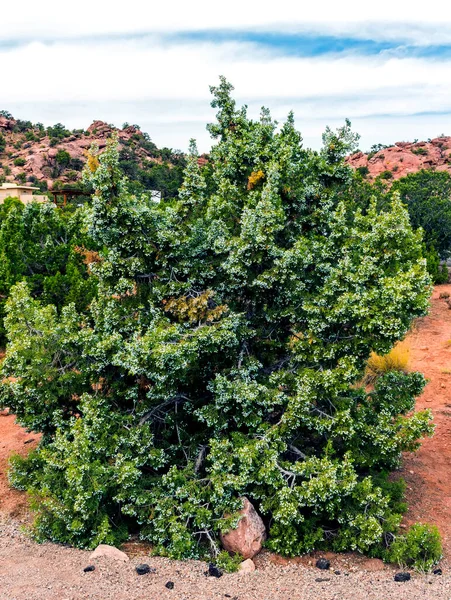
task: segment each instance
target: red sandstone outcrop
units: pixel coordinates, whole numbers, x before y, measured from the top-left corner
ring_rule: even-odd
[[[0,176],[4,176],[6,181],[17,182],[19,177],[24,174],[27,181],[47,181],[50,190],[55,180],[68,184],[79,180],[81,176],[81,164],[75,170],[72,165],[57,165],[57,155],[60,150],[68,152],[71,158],[85,163],[87,151],[94,142],[101,151],[106,147],[107,141],[115,131],[118,135],[120,147],[132,144],[136,155],[142,164],[150,162],[161,162],[161,159],[154,157],[138,143],[137,136],[143,135],[135,126],[129,126],[124,129],[117,129],[113,126],[99,120],[94,121],[86,131],[78,131],[58,141],[56,145],[51,145],[50,137],[37,135],[35,139],[27,139],[25,132],[13,131],[17,121],[0,116],[0,135],[6,140],[6,147],[0,154]]]
[[[358,152],[348,157],[346,162],[355,169],[359,168],[368,169],[367,178],[373,179],[382,174],[388,179],[398,179],[422,169],[433,169],[451,173],[451,137],[439,137],[426,142],[398,142],[393,146],[384,148],[373,154],[366,154],[362,152]]]

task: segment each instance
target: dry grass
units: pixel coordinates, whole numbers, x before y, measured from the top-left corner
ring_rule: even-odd
[[[379,377],[388,372],[393,371],[397,371],[405,373],[409,371],[410,349],[406,341],[402,341],[397,343],[390,352],[384,355],[379,355],[374,352],[372,352],[368,360],[365,371],[364,380],[365,384],[373,384]]]

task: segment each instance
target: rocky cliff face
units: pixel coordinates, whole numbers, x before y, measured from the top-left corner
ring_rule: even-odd
[[[423,169],[434,169],[438,171],[446,171],[451,173],[451,137],[439,137],[426,142],[397,142],[394,146],[382,148],[376,152],[366,154],[362,152],[358,152],[348,157],[347,161],[354,169],[359,169],[361,173],[369,179],[373,179],[379,176],[387,180],[400,178]]]
[[[0,180],[38,185],[43,189],[52,189],[58,181],[57,187],[66,184],[75,184],[81,179],[81,173],[89,147],[94,143],[102,150],[115,130],[118,135],[121,149],[129,149],[140,168],[145,168],[147,164],[161,164],[163,161],[156,146],[140,130],[132,125],[120,130],[101,121],[95,121],[85,130],[67,131],[63,125],[47,128],[11,118],[0,116]]]

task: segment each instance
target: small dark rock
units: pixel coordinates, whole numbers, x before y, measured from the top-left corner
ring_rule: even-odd
[[[341,571],[337,570],[333,572],[335,573],[333,574],[337,575],[341,575]]]
[[[86,567],[82,570],[85,572],[91,572],[95,570],[95,566],[94,565],[90,565]]]
[[[394,581],[399,582],[405,582],[410,580],[412,578],[411,577],[410,573],[404,572],[399,572],[394,575]]]
[[[30,438],[30,439],[24,441],[24,444],[28,444],[34,441],[34,438]]]
[[[316,577],[315,582],[325,582],[330,581],[330,578],[317,578]]]
[[[138,575],[142,575],[150,573],[154,573],[157,571],[153,568],[152,568],[147,564],[141,564],[137,566],[136,567],[136,571]]]
[[[204,572],[206,576],[214,577],[218,578],[222,576],[222,572],[217,566],[212,563],[209,563],[208,571]]]
[[[324,558],[321,558],[316,561],[316,567],[322,570],[328,570],[330,567],[330,561]]]
[[[438,568],[433,571],[434,576],[435,575],[442,575],[442,569],[440,568]]]
[[[166,588],[171,590],[174,589],[174,582],[170,581],[168,581],[165,585]]]

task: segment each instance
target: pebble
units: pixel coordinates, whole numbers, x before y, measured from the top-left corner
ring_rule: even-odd
[[[218,578],[222,576],[222,572],[217,566],[212,563],[209,563],[208,571],[205,572],[205,575]]]
[[[328,570],[330,567],[330,562],[329,560],[324,558],[321,558],[316,561],[316,567],[319,569],[324,570]]]
[[[82,570],[85,572],[91,572],[95,570],[95,566],[94,565],[90,565],[86,567]]]
[[[138,575],[142,575],[150,573],[154,573],[157,571],[156,570],[152,568],[147,564],[141,564],[137,566],[136,567],[136,571]]]
[[[412,578],[411,577],[410,573],[404,572],[399,572],[394,575],[394,581],[399,582],[405,582],[410,580]]]
[[[170,581],[168,581],[165,585],[166,588],[171,590],[174,589],[174,582]]]

